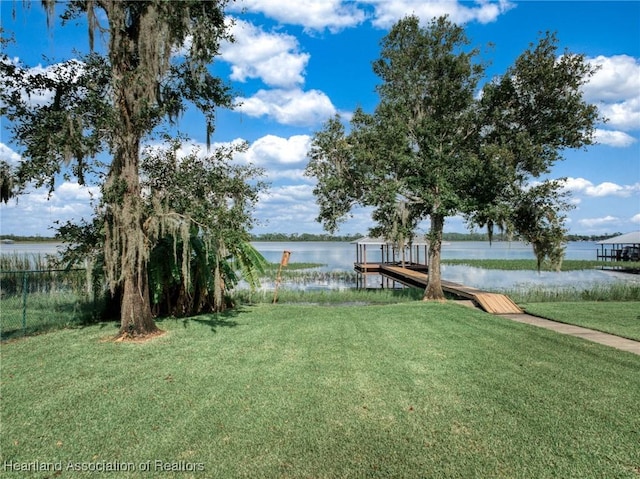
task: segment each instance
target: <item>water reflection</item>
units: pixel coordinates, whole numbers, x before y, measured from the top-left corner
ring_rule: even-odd
[[[442,259],[536,259],[531,245],[520,242],[505,242],[507,241],[489,243],[484,241],[461,241],[457,242],[449,242],[443,245],[442,250]],[[565,254],[565,258],[573,260],[595,260],[598,246],[595,242],[570,242],[566,244]]]
[[[553,272],[517,271],[489,270],[463,265],[442,265],[442,279],[489,291],[521,291],[525,292],[532,289],[553,291],[559,289],[591,289],[598,286],[619,283],[629,283],[640,284],[640,276],[610,271],[594,270],[585,270],[565,272]],[[280,288],[289,290],[304,291],[327,290],[344,290],[356,287],[356,282],[350,279],[320,279],[316,278],[307,279],[302,276],[297,279],[289,279],[282,282]],[[370,275],[367,279],[367,288],[380,288],[382,284],[382,276]],[[274,290],[275,284],[271,279],[264,279],[261,284],[261,290]],[[396,283],[395,287],[401,287],[400,283]],[[384,287],[393,287],[390,283]]]
[[[599,270],[587,270],[555,273],[551,272],[489,270],[463,265],[442,265],[442,275],[445,280],[492,291],[525,289],[591,288],[597,285],[610,284],[618,282],[640,282],[640,276]],[[318,263],[325,265],[313,270],[322,272],[353,271],[353,262],[355,258],[355,245],[338,242],[256,242],[255,246],[270,262],[279,263],[283,250],[292,251],[291,261]],[[448,243],[443,246],[442,259],[535,259],[531,246],[523,243],[513,242],[498,242],[494,243],[465,241]],[[355,287],[355,281],[317,278],[309,281],[295,280],[284,282],[282,286],[287,289],[304,290],[341,289]],[[569,242],[566,249],[566,259],[583,260],[595,260],[598,244],[591,242]],[[367,287],[379,287],[381,283],[380,277],[373,275],[367,279]],[[372,261],[378,261],[376,247],[367,250],[367,258]],[[274,287],[268,283],[262,287]]]
[[[279,263],[283,250],[291,251],[291,262],[307,262],[323,264],[322,271],[351,271],[356,257],[356,245],[344,242],[253,242],[255,248],[271,262]],[[474,241],[448,242],[442,248],[442,259],[535,259],[531,246],[520,242],[494,242],[491,246],[488,242]],[[566,249],[566,259],[579,260],[595,260],[598,246],[595,242],[569,242]],[[372,261],[381,261],[379,248],[372,246],[367,249],[367,260]]]
[[[599,285],[606,285],[618,282],[640,282],[640,278],[636,275],[599,270],[585,270],[562,272],[555,272],[543,271],[539,273],[535,271],[515,271],[489,270],[463,265],[442,265],[442,275],[443,279],[482,289],[488,289],[496,291],[520,289],[524,290],[532,288],[553,290],[559,288],[589,288]]]
[[[325,265],[315,271],[352,271],[356,253],[355,246],[344,242],[253,242],[254,247],[271,263],[279,263],[284,249],[291,252],[290,261],[294,263],[313,263]]]
[[[609,284],[617,282],[629,282],[640,283],[640,276],[636,275],[597,270],[590,270],[555,273],[551,272],[487,270],[463,265],[442,265],[442,273],[443,279],[487,290],[508,290],[533,288],[556,289],[561,287],[590,288],[596,285]],[[356,245],[344,242],[254,242],[254,246],[270,262],[279,263],[284,250],[291,251],[291,262],[317,263],[324,265],[312,271],[326,273],[342,271],[352,273],[356,252]],[[442,255],[443,259],[535,259],[530,245],[514,242],[496,242],[491,245],[487,242],[464,241],[447,243],[443,246]],[[313,290],[355,288],[355,281],[348,277],[342,279],[328,276],[309,280],[299,279],[283,281],[282,288]],[[9,245],[0,244],[0,254],[55,253],[61,245],[54,243],[16,243]],[[591,242],[569,242],[566,249],[566,259],[585,260],[595,260],[598,244]],[[367,287],[378,287],[381,283],[379,276],[370,276],[367,281]],[[375,247],[367,250],[368,260],[379,261]],[[273,283],[266,279],[262,287],[273,290]]]

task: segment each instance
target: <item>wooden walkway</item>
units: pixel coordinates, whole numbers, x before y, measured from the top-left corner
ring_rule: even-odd
[[[386,266],[397,266],[401,267],[401,263],[377,262],[369,262],[365,263],[354,263],[354,270],[357,272],[362,273],[381,274],[381,267]],[[426,273],[428,270],[428,266],[421,263],[412,263],[407,261],[404,265],[404,268],[415,271],[421,271]]]
[[[471,300],[486,312],[494,314],[517,314],[523,312],[510,298],[502,294],[488,292],[475,288],[466,286],[456,283],[442,280],[442,287],[444,291]],[[408,286],[418,287],[422,288],[426,287],[428,275],[425,273],[398,266],[379,264],[378,269],[379,273],[385,276]]]

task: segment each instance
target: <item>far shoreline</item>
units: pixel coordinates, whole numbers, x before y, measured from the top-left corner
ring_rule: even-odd
[[[322,233],[262,233],[262,234],[249,234],[249,242],[269,242],[273,243],[280,242],[352,242],[368,235],[359,233],[340,235],[333,235]],[[519,238],[509,238],[506,234],[496,233],[491,240],[486,233],[474,232],[462,233],[450,232],[443,234],[442,240],[449,242],[471,242],[476,241],[498,243],[506,242],[513,243],[519,242]],[[33,243],[65,243],[64,238],[58,237],[32,236],[9,234],[0,236],[0,243],[8,244]],[[565,239],[566,242],[597,242],[620,235],[620,233],[612,233],[614,234],[592,235],[568,234]]]

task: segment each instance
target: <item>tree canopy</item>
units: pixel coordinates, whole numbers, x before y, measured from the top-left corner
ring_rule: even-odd
[[[577,148],[591,143],[597,108],[584,102],[580,88],[593,72],[582,55],[568,53],[559,56],[556,36],[548,33],[521,55],[505,74],[480,86],[485,70],[477,49],[472,48],[463,28],[444,17],[434,19],[423,27],[417,17],[409,16],[397,22],[381,42],[380,58],[372,65],[381,82],[377,88],[381,100],[371,115],[357,108],[347,130],[338,115],[314,135],[306,173],[318,179],[314,192],[320,207],[319,221],[332,232],[355,205],[373,207],[374,232],[402,245],[411,240],[420,221],[430,219],[429,279],[424,299],[443,299],[440,272],[440,254],[445,218],[458,214],[464,215],[470,224],[487,227],[491,236],[494,226],[516,232],[532,244],[539,259],[558,255],[564,231],[562,210],[568,206],[558,181],[540,179],[560,157],[564,148]]]
[[[91,175],[102,178],[104,253],[105,270],[112,291],[122,291],[121,335],[143,335],[156,331],[151,311],[147,266],[151,250],[150,224],[172,217],[164,212],[158,217],[145,208],[140,181],[141,142],[173,120],[191,104],[202,112],[208,141],[214,129],[216,107],[231,107],[230,89],[211,72],[211,64],[218,54],[221,41],[230,39],[224,13],[227,0],[205,1],[75,0],[63,3],[62,24],[83,17],[88,25],[88,43],[92,51],[97,34],[106,40],[106,51],[104,55],[94,51],[88,55],[60,63],[45,73],[37,74],[3,55],[0,64],[2,84],[0,90],[1,113],[10,120],[10,132],[15,143],[21,145],[23,161],[16,172],[7,173],[4,168],[0,189],[4,200],[28,184],[47,185],[52,189],[63,170],[75,176],[81,184]],[[192,219],[188,212],[174,233],[188,229]],[[43,4],[52,18],[55,12],[55,0],[44,0]],[[109,158],[104,165],[95,158],[105,151]],[[163,224],[168,231],[178,223],[174,221]]]

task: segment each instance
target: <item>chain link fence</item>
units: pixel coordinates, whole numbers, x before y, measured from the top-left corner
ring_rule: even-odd
[[[0,337],[1,341],[37,333],[46,330],[80,324],[95,318],[98,313],[98,307],[90,278],[86,269],[51,270],[0,271]]]

